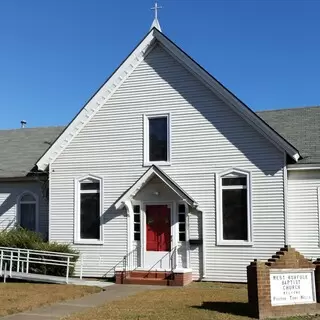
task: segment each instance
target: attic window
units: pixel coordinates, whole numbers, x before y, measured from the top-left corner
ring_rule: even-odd
[[[146,165],[153,164],[169,164],[170,160],[170,114],[165,114],[163,115],[145,115],[144,132],[144,161]]]

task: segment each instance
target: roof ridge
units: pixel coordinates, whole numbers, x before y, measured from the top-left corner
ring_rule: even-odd
[[[259,110],[255,111],[255,113],[259,113],[272,112],[280,111],[291,110],[298,110],[307,109],[320,108],[320,105],[316,105],[318,106],[311,106],[299,107],[283,108],[277,109],[263,110]]]

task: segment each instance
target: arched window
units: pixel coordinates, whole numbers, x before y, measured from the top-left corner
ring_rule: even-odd
[[[31,193],[28,192],[21,195],[19,202],[19,224],[22,228],[33,231],[37,231],[37,200],[35,196]]]
[[[102,206],[102,179],[97,177],[89,176],[76,181],[77,186],[76,189],[76,199],[78,198],[76,206],[75,225],[75,241],[83,243],[97,243],[102,241],[102,226],[101,222]]]
[[[251,216],[251,182],[250,173],[246,171],[237,169],[230,169],[218,175],[217,180],[217,223],[217,240],[218,244],[237,245],[250,244],[252,243]]]

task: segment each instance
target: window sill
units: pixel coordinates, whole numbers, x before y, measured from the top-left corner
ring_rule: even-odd
[[[148,167],[153,165],[160,166],[171,166],[171,162],[161,161],[155,161],[153,162],[144,162],[143,166]]]
[[[74,244],[85,245],[103,245],[103,241],[102,240],[88,239],[78,239],[74,241]]]
[[[253,246],[253,242],[251,241],[246,241],[228,240],[218,240],[217,242],[217,246],[238,246],[247,247],[251,247]]]

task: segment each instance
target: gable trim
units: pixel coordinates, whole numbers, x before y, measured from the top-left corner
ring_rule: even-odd
[[[126,202],[135,196],[150,180],[153,176],[157,176],[164,183],[175,193],[185,202],[190,206],[196,208],[198,204],[197,204],[195,200],[191,197],[177,184],[167,175],[161,170],[157,166],[153,165],[117,200],[115,204],[115,209],[120,209],[124,207]]]
[[[291,158],[297,161],[300,157],[299,151],[273,129],[248,107],[190,57],[168,38],[154,27],[137,46],[119,67],[90,99],[46,152],[41,157],[36,164],[37,168],[42,171],[46,170],[49,164],[53,162],[66,147],[96,113],[112,96],[121,85],[144,59],[147,54],[151,51],[156,40],[176,59],[188,70],[198,78],[213,92],[219,97],[253,127],[275,145],[281,151],[285,150]]]

